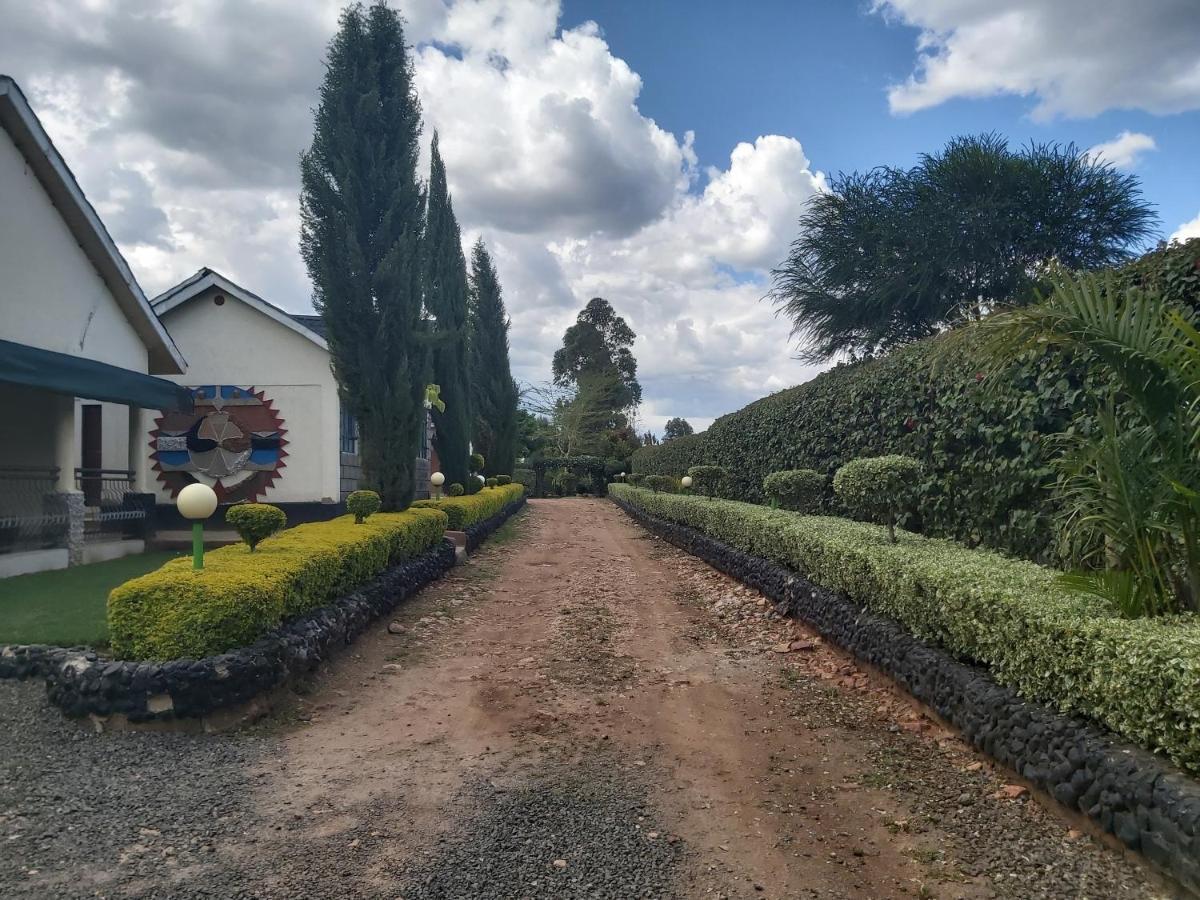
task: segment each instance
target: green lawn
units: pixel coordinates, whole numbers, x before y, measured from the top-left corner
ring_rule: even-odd
[[[60,570],[0,579],[0,643],[101,646],[107,644],[106,603],[109,590],[125,581],[155,569],[178,554],[163,551],[134,555],[115,560]]]

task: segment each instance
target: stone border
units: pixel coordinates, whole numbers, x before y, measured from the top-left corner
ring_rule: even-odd
[[[824,636],[881,671],[957,729],[970,744],[1023,777],[1072,812],[1083,815],[1193,891],[1200,891],[1200,783],[1155,754],[1126,742],[1092,722],[1019,697],[1016,692],[995,682],[985,669],[959,662],[942,650],[921,642],[894,620],[871,613],[849,599],[811,583],[790,570],[714,540],[689,527],[653,517],[615,497],[614,502],[647,530],[773,599],[779,611],[806,621]]]
[[[101,659],[93,649],[37,646],[7,646],[0,648],[0,677],[21,678],[45,676],[49,700],[71,717],[89,716],[139,724],[205,718],[243,708],[301,676],[313,672],[340,648],[347,646],[375,621],[456,565],[453,543],[443,540],[430,550],[388,569],[353,592],[278,627],[253,644],[199,660],[182,659],[156,663]],[[525,505],[524,497],[474,527],[475,547]]]

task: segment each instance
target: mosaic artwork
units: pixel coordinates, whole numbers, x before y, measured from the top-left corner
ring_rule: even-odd
[[[228,385],[207,385],[191,388],[195,407],[190,413],[170,412],[158,418],[151,439],[152,458],[160,481],[175,498],[183,487],[195,481],[201,481],[213,487],[221,503],[257,500],[280,477],[286,455],[283,421],[269,399],[252,389]]]

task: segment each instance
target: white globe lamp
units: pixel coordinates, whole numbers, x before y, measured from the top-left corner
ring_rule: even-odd
[[[177,509],[183,517],[193,522],[193,569],[198,570],[203,569],[203,521],[212,515],[218,505],[217,493],[209,486],[198,481],[183,487],[176,499]]]
[[[440,499],[442,486],[445,482],[445,475],[441,472],[434,472],[430,478],[430,482],[433,487],[435,499]]]
[[[690,489],[693,483],[693,480],[691,476],[685,476],[681,480],[682,487],[685,489]]]

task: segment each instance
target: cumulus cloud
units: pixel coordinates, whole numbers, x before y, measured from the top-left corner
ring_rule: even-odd
[[[1200,213],[1195,218],[1180,225],[1170,237],[1170,241],[1185,241],[1194,238],[1200,238]]]
[[[953,98],[979,98],[1007,94],[1035,97],[1034,116],[1042,119],[1058,115],[1089,117],[1109,109],[1141,109],[1156,113],[1173,113],[1200,108],[1200,22],[1194,0],[1153,0],[1144,3],[1110,0],[873,0],[872,9],[890,19],[920,29],[915,70],[906,81],[891,88],[888,96],[893,113],[909,113],[937,105]]]
[[[1119,169],[1132,169],[1137,165],[1142,154],[1158,149],[1153,137],[1147,134],[1125,130],[1112,140],[1093,146],[1088,150],[1088,154],[1094,158],[1111,164]]]
[[[513,322],[512,351],[515,375],[527,383],[548,379],[550,356],[579,309],[591,296],[605,296],[639,333],[635,349],[645,390],[642,423],[659,430],[670,416],[684,415],[696,426],[814,373],[788,355],[788,328],[763,300],[769,269],[782,260],[803,204],[825,184],[795,138],[770,134],[732,148],[727,165],[700,169],[689,134],[672,135],[638,108],[642,79],[608,47],[597,24],[560,31],[557,0],[397,0],[407,20],[428,138],[437,129],[466,243],[482,235],[494,252]],[[79,180],[110,226],[147,291],[153,294],[208,264],[294,312],[309,308],[310,287],[298,253],[298,155],[309,143],[324,46],[336,27],[337,5],[319,0],[222,1],[56,0],[30,5],[2,1],[8,26],[0,35],[0,58],[26,91]]]

